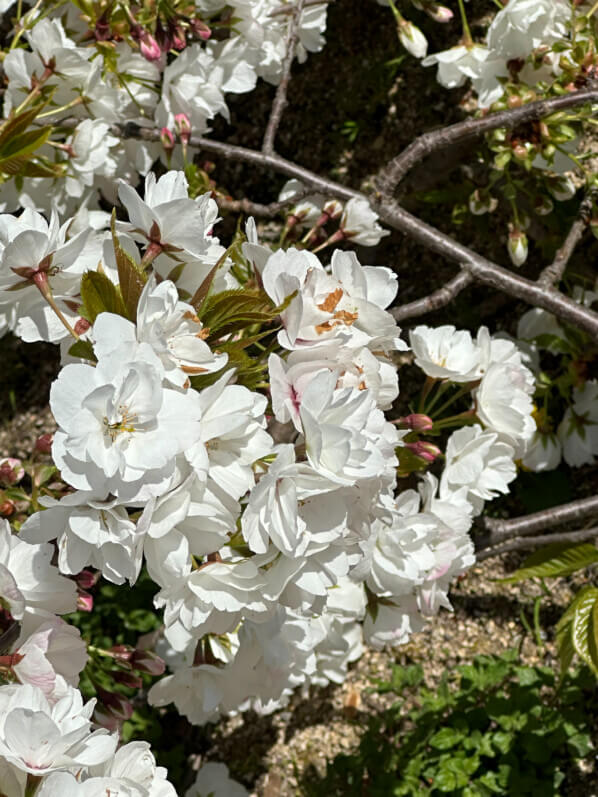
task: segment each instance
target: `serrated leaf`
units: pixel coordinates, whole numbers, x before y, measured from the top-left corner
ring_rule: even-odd
[[[500,583],[513,583],[535,577],[556,577],[565,576],[598,562],[598,549],[593,545],[589,543],[574,545],[567,543],[554,543],[539,550],[526,559],[522,567],[506,578],[500,579]]]
[[[140,296],[148,277],[129,254],[120,246],[115,227],[115,212],[112,213],[111,228],[113,243],[119,278],[119,285],[125,310],[123,314],[132,321],[136,321],[137,308]]]
[[[556,629],[556,640],[560,666],[561,675],[562,677],[569,668],[575,653],[572,638],[572,625],[578,603],[583,600],[587,591],[594,588],[587,586],[579,591],[567,608],[557,624]]]
[[[0,163],[3,159],[15,156],[23,156],[31,154],[45,143],[53,129],[50,125],[45,127],[37,128],[24,132],[0,145]]]
[[[27,129],[44,107],[46,102],[36,105],[9,119],[0,127],[0,150],[5,146],[7,142]]]
[[[107,276],[96,271],[89,271],[82,275],[80,291],[84,306],[85,316],[92,324],[100,313],[108,312],[127,317],[126,309],[118,289]]]
[[[574,649],[580,658],[598,675],[598,657],[596,653],[597,644],[596,635],[596,614],[594,610],[598,599],[598,588],[590,587],[585,592],[583,596],[576,604],[571,636]]]
[[[239,331],[249,326],[270,323],[278,317],[280,309],[274,306],[265,292],[258,290],[241,289],[228,290],[209,296],[204,302],[199,315],[203,325],[209,329],[210,333],[207,343],[212,343],[220,337],[233,332]]]
[[[231,247],[229,247],[219,259],[202,282],[191,299],[190,303],[198,313],[208,296],[215,276],[218,270],[225,261]]]

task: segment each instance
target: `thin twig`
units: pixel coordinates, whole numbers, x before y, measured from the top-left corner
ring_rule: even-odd
[[[290,79],[291,70],[299,35],[300,19],[306,0],[299,0],[294,7],[292,18],[289,23],[286,45],[286,55],[283,63],[282,76],[277,88],[263,140],[262,151],[267,154],[272,154],[274,150],[274,142],[287,102],[287,92]]]
[[[577,522],[593,516],[598,517],[598,494],[587,498],[581,499],[524,516],[508,519],[484,518],[482,522],[487,534],[476,541],[478,549],[484,549],[515,537],[522,537],[534,534],[537,532],[569,523]]]
[[[286,4],[270,12],[269,17],[273,17],[281,15],[285,15],[294,13],[296,6],[295,4]],[[335,1],[333,0],[305,0],[304,4],[304,8],[322,5],[329,5]]]
[[[593,528],[571,532],[555,533],[533,537],[527,537],[510,541],[491,549],[486,549],[476,554],[476,561],[480,562],[486,559],[509,552],[519,550],[527,550],[554,543],[579,543],[596,538],[598,538],[598,526]]]
[[[497,112],[480,118],[471,119],[422,134],[410,144],[397,156],[381,169],[374,181],[377,188],[383,195],[392,196],[398,184],[411,169],[425,157],[436,151],[468,139],[480,137],[485,133],[502,127],[511,129],[525,123],[543,118],[555,112],[589,102],[598,102],[598,89],[594,88],[570,93],[560,97],[536,101],[520,107]]]
[[[594,340],[598,340],[598,314],[557,291],[550,291],[492,262],[407,212],[397,203],[379,194],[368,198],[362,193],[320,176],[303,167],[274,154],[270,154],[199,136],[192,136],[188,145],[219,155],[224,159],[249,163],[299,180],[307,187],[331,197],[346,200],[353,198],[366,198],[379,214],[381,219],[394,229],[404,233],[416,241],[450,260],[458,263],[472,275],[475,280],[491,286],[507,294],[548,311],[567,322],[587,332]],[[160,139],[160,130],[156,128],[146,128],[130,122],[123,125],[115,124],[110,127],[110,133],[126,138],[132,137],[155,142]],[[62,127],[75,127],[78,120],[68,120],[60,123]],[[583,96],[587,102],[587,91]],[[583,93],[577,93],[578,100]]]
[[[410,318],[417,317],[437,310],[447,305],[463,290],[473,282],[473,277],[469,271],[461,271],[443,286],[429,295],[391,310],[391,312],[396,321],[400,322]]]
[[[219,196],[214,197],[218,205],[221,209],[237,213],[242,213],[256,217],[267,218],[274,218],[287,208],[297,204],[299,201],[310,193],[309,189],[305,189],[304,191],[298,192],[291,197],[285,200],[270,203],[266,205],[255,202],[245,198],[238,200],[231,199]]]
[[[563,244],[557,252],[552,263],[542,271],[537,281],[539,285],[549,289],[558,284],[561,280],[571,257],[577,245],[581,240],[587,228],[593,204],[593,196],[590,192],[583,200],[580,205],[578,217],[573,223]]]

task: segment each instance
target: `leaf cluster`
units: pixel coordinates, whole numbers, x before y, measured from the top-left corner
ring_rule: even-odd
[[[412,695],[416,707],[407,711],[404,696],[385,712],[370,719],[358,750],[353,755],[340,755],[330,763],[324,778],[318,778],[312,770],[305,779],[305,793],[311,797],[339,795],[366,795],[374,797],[408,795],[432,796],[446,794],[462,797],[484,797],[491,795],[561,795],[577,759],[588,759],[593,749],[588,724],[592,704],[597,705],[598,693],[594,680],[587,670],[578,671],[558,688],[554,673],[549,667],[522,665],[515,650],[499,656],[478,656],[472,663],[444,673],[437,692],[422,686],[423,674],[420,666],[394,667],[390,682],[378,682],[377,691]]]

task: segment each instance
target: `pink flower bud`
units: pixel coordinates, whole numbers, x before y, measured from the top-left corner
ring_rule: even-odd
[[[186,37],[183,28],[179,25],[173,25],[170,31],[172,40],[172,47],[177,50],[182,50],[186,47],[187,43]]]
[[[211,35],[211,30],[202,20],[198,19],[194,19],[190,21],[190,25],[191,29],[196,36],[205,41],[209,39]]]
[[[35,446],[35,450],[40,453],[49,454],[51,453],[52,444],[53,440],[53,435],[46,433],[40,436],[36,441]]]
[[[7,486],[16,484],[24,477],[25,471],[20,460],[11,457],[0,460],[0,483],[1,483]]]
[[[74,331],[79,335],[83,335],[91,326],[90,322],[86,319],[81,317],[77,321],[74,327]]]
[[[99,579],[99,572],[94,574],[91,570],[83,569],[75,578],[78,587],[83,590],[87,590],[91,588],[96,584]]]
[[[191,130],[192,130],[190,121],[187,115],[183,113],[175,114],[175,126],[178,134],[181,140],[184,144],[188,144],[191,134]]]
[[[116,682],[121,684],[127,687],[136,689],[142,687],[143,683],[142,679],[140,677],[129,672],[118,671],[113,673],[113,677]]]
[[[6,500],[0,501],[0,516],[6,518],[11,516],[15,511],[15,506],[14,502],[9,499],[4,499]]]
[[[120,661],[130,661],[136,651],[132,646],[128,645],[114,645],[108,650],[113,656],[116,659]]]
[[[126,720],[130,718],[133,712],[133,706],[128,699],[119,693],[106,690],[98,686],[96,688],[98,698],[109,712],[116,718],[120,720]]]
[[[402,427],[418,432],[426,431],[433,428],[434,422],[429,416],[419,413],[415,413],[399,418],[398,421]]]
[[[435,445],[426,441],[418,441],[411,443],[406,443],[405,447],[411,450],[416,455],[428,462],[434,462],[437,457],[443,452]]]
[[[95,724],[112,732],[118,731],[120,730],[121,722],[112,714],[110,710],[101,704],[97,704],[94,710],[93,717],[93,721]]]
[[[93,609],[93,605],[94,601],[93,596],[86,592],[80,591],[77,598],[77,609],[80,611],[91,612]]]
[[[131,660],[131,664],[135,670],[155,676],[163,674],[165,670],[165,663],[161,658],[151,651],[147,650],[142,650],[136,649],[133,653]]]
[[[140,34],[140,51],[144,58],[149,61],[156,61],[160,59],[162,55],[162,51],[158,43],[154,37],[145,30]]]
[[[163,147],[166,152],[169,153],[173,151],[175,147],[175,141],[173,133],[167,128],[163,127],[160,134],[160,139]]]

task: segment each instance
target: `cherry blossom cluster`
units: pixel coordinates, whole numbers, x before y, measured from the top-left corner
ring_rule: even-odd
[[[198,0],[196,4],[172,3],[166,11],[152,12],[149,3],[135,9],[128,2],[114,6],[88,7],[84,13],[78,3],[38,3],[26,13],[19,5],[11,46],[4,55],[3,68],[7,83],[3,98],[3,117],[33,108],[43,98],[38,122],[53,125],[51,138],[36,150],[43,163],[19,181],[9,180],[3,186],[0,207],[12,211],[20,207],[49,211],[53,208],[70,215],[83,206],[92,211],[91,224],[96,222],[100,197],[116,200],[117,177],[135,183],[139,174],[146,175],[158,157],[169,162],[177,135],[184,144],[191,133],[204,134],[217,114],[229,118],[225,95],[253,91],[259,77],[276,85],[281,78],[292,14],[286,0],[241,1],[228,4],[211,0]],[[299,19],[296,55],[300,61],[323,47],[327,5],[307,5]],[[110,124],[131,122],[162,129],[162,142],[125,141],[110,134]],[[65,119],[75,120],[75,126],[65,135],[59,124]],[[12,3],[1,2],[0,9],[6,13]],[[183,164],[179,147],[175,157]]]
[[[118,195],[129,221],[114,222],[111,230],[80,229],[80,219],[47,221],[34,211],[0,217],[5,243],[0,259],[5,324],[26,340],[41,339],[61,343],[64,365],[51,389],[50,404],[57,426],[51,454],[68,488],[62,498],[40,497],[43,509],[32,514],[6,544],[44,553],[48,564],[55,544],[58,568],[30,587],[33,602],[57,595],[56,613],[70,611],[77,596],[73,581],[90,568],[112,583],[135,585],[143,566],[159,588],[154,605],[163,611],[164,628],[156,649],[171,671],[149,689],[149,702],[157,707],[172,703],[195,724],[248,708],[267,713],[285,704],[294,688],[341,682],[365,646],[401,645],[448,601],[449,584],[475,562],[469,528],[486,501],[507,492],[536,429],[532,400],[534,379],[515,343],[480,330],[475,338],[453,327],[415,327],[406,342],[387,308],[396,300],[397,278],[388,267],[362,265],[352,251],[336,249],[326,265],[310,250],[291,246],[274,251],[261,243],[252,218],[235,252],[225,249],[214,235],[218,207],[208,194],[190,200],[184,175],[171,170],[158,180],[149,173],[143,197],[123,182]],[[21,640],[11,645],[8,671],[19,685],[4,687],[24,695],[29,646],[51,646],[29,635],[28,604],[10,604],[9,614],[22,625]],[[418,408],[390,420],[399,401],[398,364],[409,362],[424,381]],[[371,209],[348,204],[340,212],[345,230],[372,244],[384,233]],[[81,726],[101,739],[106,758],[69,758],[64,772],[89,764],[82,777],[111,777],[113,738]],[[76,672],[58,670],[47,655],[47,714],[68,675],[75,700]],[[69,656],[69,667],[83,667],[86,650],[69,626],[59,647],[78,646],[81,654]],[[416,482],[406,490],[401,480],[409,476]]]

